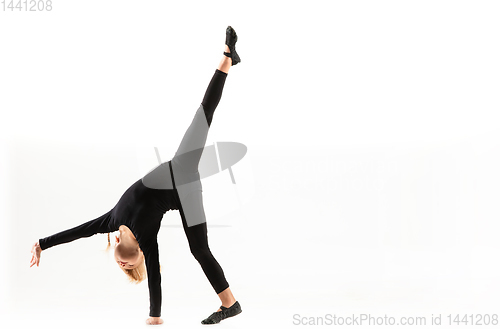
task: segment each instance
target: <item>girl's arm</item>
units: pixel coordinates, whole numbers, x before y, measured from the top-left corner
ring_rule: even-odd
[[[159,251],[158,244],[156,239],[150,241],[144,248],[141,246],[144,254],[147,273],[150,301],[150,308],[149,317],[160,317],[161,315],[162,294],[161,285],[161,277],[159,263]]]
[[[113,232],[119,229],[111,226],[111,209],[110,211],[99,217],[75,227],[55,234],[38,240],[39,246],[42,250],[64,243],[67,243],[83,237],[89,237],[97,233],[104,233]]]

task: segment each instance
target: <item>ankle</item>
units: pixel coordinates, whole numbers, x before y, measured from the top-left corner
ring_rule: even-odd
[[[236,301],[234,298],[233,300],[227,301],[222,303],[222,307],[223,306],[228,308],[232,306]]]
[[[219,70],[227,74],[229,70],[232,65],[232,60],[230,57],[224,56],[223,56],[217,68]]]
[[[225,52],[230,53],[230,50],[228,46],[226,44],[225,46]]]

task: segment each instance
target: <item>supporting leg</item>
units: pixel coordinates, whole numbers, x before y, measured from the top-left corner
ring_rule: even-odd
[[[232,293],[230,288],[229,287],[220,293],[218,295],[221,301],[222,305],[223,306],[227,308],[231,307],[236,301],[236,300]],[[217,311],[217,312],[221,311],[220,307]]]
[[[183,227],[188,240],[191,253],[200,264],[205,274],[216,293],[219,294],[223,293],[225,303],[228,303],[227,294],[223,292],[228,289],[229,285],[225,277],[223,270],[213,255],[209,247],[208,242],[207,225],[205,220],[203,223],[188,227],[184,206],[179,209],[181,215]],[[195,205],[203,211],[203,206],[202,191],[197,191],[189,194],[186,198],[186,204]],[[204,217],[204,213],[200,215]]]

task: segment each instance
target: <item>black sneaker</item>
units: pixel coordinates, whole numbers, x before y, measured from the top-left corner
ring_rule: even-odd
[[[228,26],[226,30],[226,40],[225,44],[227,45],[230,50],[230,53],[224,52],[224,55],[231,58],[232,60],[232,65],[236,65],[237,64],[241,61],[240,58],[235,49],[235,45],[238,39],[238,37],[234,29],[230,26]]]
[[[216,324],[223,320],[227,318],[232,317],[242,312],[242,311],[241,307],[238,301],[236,301],[231,307],[227,308],[223,306],[220,306],[221,311],[217,312],[213,312],[209,317],[201,321],[202,324]]]

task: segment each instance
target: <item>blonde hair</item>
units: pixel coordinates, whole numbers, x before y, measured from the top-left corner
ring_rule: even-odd
[[[130,283],[133,283],[138,284],[146,279],[147,275],[147,269],[146,271],[145,260],[143,256],[143,260],[142,260],[139,265],[132,269],[125,269],[121,267],[120,268],[127,276],[128,279]],[[108,244],[106,250],[107,251],[109,250],[111,246],[110,239],[110,235],[108,232]],[[160,266],[160,273],[161,271],[161,264]]]
[[[139,265],[132,269],[127,269],[120,267],[121,270],[126,274],[129,281],[129,282],[133,283],[138,284],[144,280],[147,276],[146,266],[145,265],[145,260],[141,261]]]

